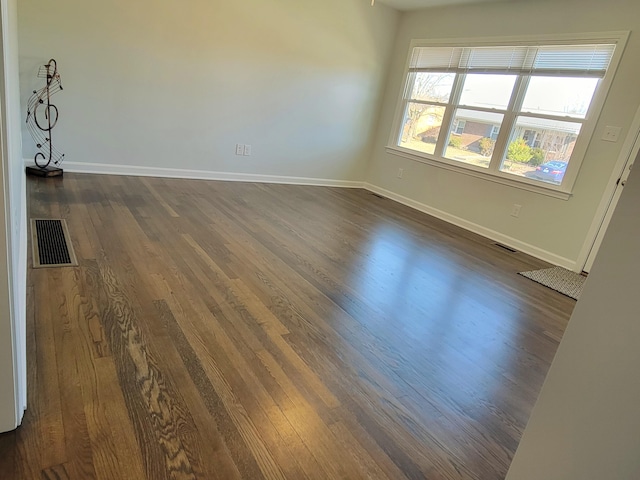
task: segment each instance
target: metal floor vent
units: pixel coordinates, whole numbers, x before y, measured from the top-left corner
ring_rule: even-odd
[[[71,243],[66,221],[63,219],[31,219],[32,246],[33,252],[33,268],[69,266],[77,266],[77,260]]]
[[[494,243],[494,245],[509,252],[513,253],[517,253],[517,250],[510,247],[506,245],[499,243]]]

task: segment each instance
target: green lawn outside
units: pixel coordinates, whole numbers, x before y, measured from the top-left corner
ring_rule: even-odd
[[[445,158],[452,160],[485,168],[488,168],[490,161],[490,157],[486,157],[478,153],[448,146],[445,153]],[[527,173],[535,171],[536,167],[531,165],[518,163],[505,160],[501,169],[504,172],[520,176],[526,176]],[[412,139],[407,141],[402,142],[401,146],[406,148],[433,155],[435,150],[435,144],[426,142],[416,139]]]

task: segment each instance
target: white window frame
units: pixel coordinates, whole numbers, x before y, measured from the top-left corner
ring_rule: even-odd
[[[596,126],[629,36],[629,31],[574,34],[535,35],[508,37],[412,40],[410,46],[405,66],[402,87],[399,97],[390,137],[386,149],[388,153],[449,170],[522,189],[566,200],[570,198],[582,163]],[[601,79],[584,120],[565,175],[561,185],[548,184],[540,181],[503,172],[498,168],[487,169],[403,147],[399,145],[405,113],[410,64],[414,48],[419,47],[471,47],[482,46],[553,45],[588,44],[591,43],[615,43],[616,47],[605,77]],[[507,129],[501,128],[496,147],[503,148],[498,142],[507,142],[512,132]],[[452,118],[446,118],[441,128],[446,129],[454,128]],[[522,97],[526,91],[526,86],[515,86],[521,90],[518,96]],[[518,112],[508,111],[507,115],[517,116]],[[566,121],[572,122],[577,118],[567,116]]]

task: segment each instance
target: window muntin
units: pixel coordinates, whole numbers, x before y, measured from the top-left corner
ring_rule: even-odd
[[[557,174],[550,180],[545,175],[532,173],[540,164],[540,159],[569,163],[576,142],[584,125],[592,114],[590,106],[612,60],[617,41],[606,40],[601,43],[577,44],[468,47],[414,47],[410,62],[408,92],[413,90],[411,83],[418,73],[439,77],[447,75],[447,85],[452,87],[445,97],[441,95],[437,103],[445,108],[438,126],[430,130],[428,158],[531,184],[549,184],[552,189],[559,189],[565,177]],[[410,145],[415,141],[404,134],[397,145],[413,151]],[[409,127],[404,123],[403,132],[413,129],[421,140],[425,137],[416,125]],[[528,154],[522,143],[532,152],[529,160],[522,161]],[[489,121],[488,114],[497,115],[498,121]],[[568,98],[561,96],[562,92],[571,94]]]

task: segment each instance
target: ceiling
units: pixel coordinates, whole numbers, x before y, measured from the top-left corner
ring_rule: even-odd
[[[430,7],[476,3],[482,3],[494,1],[499,1],[497,0],[375,0],[399,10],[411,10]]]

